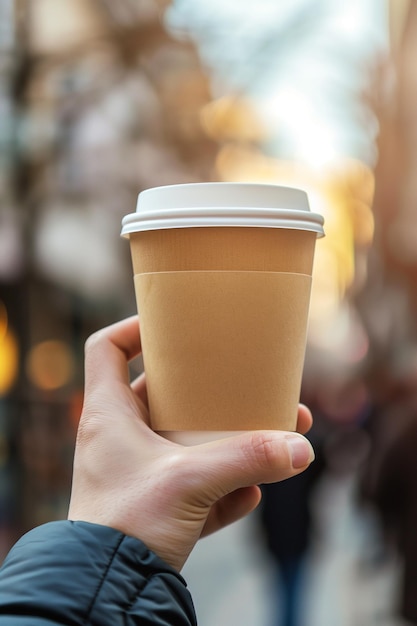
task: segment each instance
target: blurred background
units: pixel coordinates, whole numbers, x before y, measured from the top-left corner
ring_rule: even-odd
[[[82,399],[84,341],[95,329],[136,312],[128,244],[119,237],[121,217],[134,210],[138,192],[147,187],[173,183],[216,180],[278,183],[303,187],[309,193],[311,208],[325,215],[326,238],[317,242],[309,332],[302,399],[312,407],[316,422],[311,434],[318,460],[303,480],[264,490],[264,506],[248,519],[200,543],[183,571],[194,597],[200,625],[256,626],[399,625],[417,623],[417,487],[412,484],[417,457],[417,122],[417,6],[414,0],[189,0],[0,0],[0,560],[20,534],[37,524],[66,516],[71,475],[71,460]]]

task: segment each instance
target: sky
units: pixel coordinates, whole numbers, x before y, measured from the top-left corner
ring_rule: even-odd
[[[13,21],[12,20],[13,4],[13,0],[0,0],[0,51],[4,48],[8,48],[11,44],[13,35],[12,30]]]
[[[268,150],[276,156],[295,157],[310,163],[324,164],[341,154],[360,159],[372,167],[376,159],[375,139],[378,131],[377,123],[361,96],[369,90],[376,61],[386,55],[388,46],[387,8],[384,0],[221,0],[175,0],[167,15],[168,25],[179,35],[190,35],[197,41],[203,63],[211,70],[213,96],[235,92],[252,97],[270,131]]]

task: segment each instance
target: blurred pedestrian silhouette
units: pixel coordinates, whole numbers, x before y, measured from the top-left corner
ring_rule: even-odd
[[[302,626],[304,617],[303,607],[306,581],[305,577],[309,552],[315,542],[320,541],[319,528],[315,529],[314,509],[316,488],[324,473],[351,474],[364,457],[363,427],[369,413],[369,398],[361,373],[354,371],[340,373],[336,370],[313,384],[304,384],[302,399],[311,408],[314,419],[313,427],[307,435],[314,447],[316,459],[304,474],[285,482],[262,486],[263,497],[260,509],[260,521],[262,537],[276,570],[275,621],[272,626]]]
[[[302,605],[306,559],[311,543],[312,518],[311,505],[311,497],[315,486],[322,473],[324,466],[320,443],[314,431],[307,435],[315,448],[316,460],[304,473],[289,481],[263,485],[262,490],[263,495],[259,518],[262,532],[261,538],[272,559],[275,570],[274,588],[275,620],[272,626],[299,626],[302,615]]]

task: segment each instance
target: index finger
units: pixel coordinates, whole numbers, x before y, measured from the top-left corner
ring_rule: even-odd
[[[87,392],[98,385],[108,385],[118,381],[124,384],[129,384],[129,376],[128,363],[141,352],[141,348],[138,315],[135,315],[98,331],[87,339],[85,347],[85,388]]]
[[[313,417],[311,411],[307,406],[303,404],[299,404],[298,411],[297,428],[297,432],[302,433],[300,434],[305,434],[309,431],[312,426],[313,421]]]

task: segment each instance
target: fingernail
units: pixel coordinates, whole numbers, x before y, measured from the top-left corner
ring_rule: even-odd
[[[289,448],[292,461],[292,465],[294,469],[298,469],[305,466],[309,464],[314,460],[315,456],[314,451],[309,441],[301,435],[292,435],[287,437],[287,441]]]

